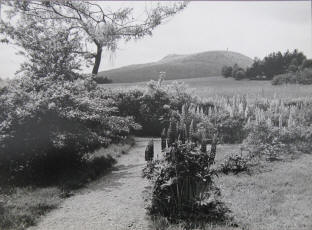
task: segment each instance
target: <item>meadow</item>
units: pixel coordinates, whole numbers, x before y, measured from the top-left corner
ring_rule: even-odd
[[[248,97],[253,99],[262,97],[267,98],[291,98],[308,97],[312,96],[312,85],[301,85],[291,84],[287,85],[273,86],[270,81],[241,80],[239,81],[232,78],[225,78],[221,76],[214,76],[216,77],[196,78],[177,80],[183,82],[191,88],[192,88],[195,94],[201,97],[229,96],[238,95],[248,95]],[[138,86],[142,87],[146,85],[146,82],[140,82],[138,83],[117,83],[102,85],[102,87],[109,88],[126,88],[131,87]],[[174,81],[165,81],[165,83],[171,83]]]

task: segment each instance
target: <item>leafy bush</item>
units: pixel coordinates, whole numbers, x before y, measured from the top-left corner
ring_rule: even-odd
[[[58,76],[58,81],[54,81],[54,77],[34,78],[27,76],[14,80],[0,92],[0,149],[1,169],[9,173],[9,180],[19,175],[27,177],[31,181],[47,178],[52,179],[60,171],[65,168],[74,168],[80,166],[82,157],[86,154],[93,151],[114,141],[118,141],[127,136],[132,128],[138,128],[137,124],[129,117],[120,117],[112,99],[102,100],[103,91],[98,89],[95,83],[90,79],[74,76]]]
[[[227,113],[222,113],[224,114],[218,114],[214,119],[213,117],[212,123],[216,124],[217,130],[222,142],[224,143],[228,143],[232,144],[237,143],[241,143],[245,138],[247,134],[246,135],[245,124],[246,120],[244,117],[240,116],[231,116]]]
[[[275,160],[282,159],[285,157],[293,155],[299,152],[310,152],[312,148],[311,142],[312,140],[312,130],[311,123],[304,120],[304,112],[298,110],[295,117],[287,116],[283,118],[280,114],[277,122],[273,122],[274,118],[272,117],[265,121],[251,122],[253,123],[248,124],[248,137],[244,141],[244,142],[249,150],[252,156],[264,157],[265,159],[270,161]],[[283,122],[286,120],[288,122]]]
[[[248,128],[249,133],[247,138],[244,140],[244,144],[246,144],[248,150],[250,151],[251,157],[263,157],[268,160],[273,160],[278,158],[282,152],[286,152],[286,147],[279,139],[279,127],[271,126],[264,122],[261,122],[257,124],[250,124]]]
[[[224,173],[227,174],[230,172],[232,172],[236,174],[240,172],[247,171],[248,168],[247,165],[248,160],[241,155],[237,154],[232,154],[228,156],[221,165],[219,170]]]
[[[216,173],[210,167],[210,155],[199,151],[191,144],[181,145],[175,142],[170,148],[166,149],[165,156],[163,159],[157,160],[149,163],[144,170],[144,174],[153,184],[152,193],[150,203],[147,208],[151,215],[158,215],[166,217],[171,221],[184,220],[197,220],[224,221],[226,218],[226,213],[229,211],[220,200],[220,192],[213,182],[213,177]]]
[[[169,114],[170,102],[168,95],[164,92],[158,91],[153,94],[144,94],[144,91],[139,89],[134,89],[127,91],[119,91],[113,96],[116,101],[116,105],[118,109],[121,116],[132,116],[136,122],[142,126],[142,129],[135,132],[135,134],[142,136],[159,136],[162,130],[163,126],[161,119],[162,118]]]
[[[312,68],[306,68],[296,73],[290,72],[291,73],[282,74],[275,76],[272,81],[272,85],[292,84],[298,83],[299,84],[306,84],[304,85],[312,84]]]
[[[135,134],[143,136],[160,136],[164,127],[168,127],[170,115],[172,111],[181,111],[184,104],[190,104],[196,100],[190,91],[184,84],[176,82],[166,85],[162,84],[162,78],[158,82],[154,81],[150,81],[145,89],[143,88],[137,88],[126,90],[118,90],[117,92],[113,92],[109,97],[114,98],[117,107],[121,116],[132,116],[136,122],[142,126],[142,129],[135,132]]]
[[[272,80],[272,85],[277,85],[288,84],[292,84],[297,82],[297,78],[296,74],[292,73],[286,73],[284,74],[276,75]]]
[[[235,80],[240,80],[245,78],[246,77],[246,73],[245,73],[244,69],[240,68],[235,71],[233,71],[233,76]]]
[[[298,75],[298,83],[301,84],[312,84],[312,68],[306,68],[302,70]]]

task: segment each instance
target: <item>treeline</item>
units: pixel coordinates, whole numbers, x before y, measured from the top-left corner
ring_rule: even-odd
[[[241,68],[236,64],[233,66],[224,66],[221,72],[224,77],[232,77],[238,80],[244,79],[255,80],[272,80],[272,84],[294,83],[305,84],[312,84],[312,75],[310,70],[305,70],[312,68],[312,60],[307,58],[303,53],[295,49],[293,52],[287,51],[284,53],[278,52],[274,52],[261,59],[256,58],[251,66],[245,69]]]

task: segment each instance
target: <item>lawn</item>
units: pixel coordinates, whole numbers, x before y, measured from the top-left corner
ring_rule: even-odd
[[[291,160],[268,163],[269,162],[262,162],[261,167],[252,168],[249,173],[231,174],[227,175],[223,174],[219,174],[216,178],[216,184],[220,187],[222,195],[222,200],[230,209],[235,223],[239,227],[235,227],[228,225],[223,225],[212,226],[208,224],[203,228],[197,229],[214,230],[312,230],[312,176],[312,155],[306,154]],[[216,161],[219,165],[227,154],[240,151],[240,145],[220,145],[217,150]],[[157,220],[156,224],[159,230],[181,230],[181,225],[170,225],[167,221]]]
[[[260,172],[250,175],[246,174],[236,175],[223,175],[217,179],[217,183],[221,188],[224,199],[233,213],[235,219],[241,228],[248,230],[296,230],[308,230],[312,229],[312,176],[312,155],[304,155],[297,159],[289,162],[284,162],[272,163],[268,165]]]

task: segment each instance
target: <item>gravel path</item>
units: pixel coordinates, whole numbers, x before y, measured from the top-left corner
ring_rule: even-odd
[[[64,229],[69,230],[123,230],[146,230],[151,228],[149,219],[144,208],[143,194],[148,182],[142,178],[142,168],[145,166],[144,155],[145,148],[149,139],[141,138],[137,138],[135,146],[131,149],[129,153],[119,158],[117,165],[111,173],[92,183],[86,188],[81,190],[74,195],[63,202],[60,208],[54,210],[45,216],[37,226],[30,228],[32,230],[60,230]],[[155,153],[159,152],[160,148],[160,140],[154,140],[155,149]]]

